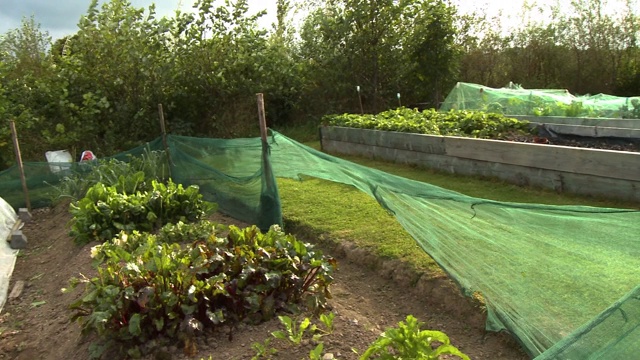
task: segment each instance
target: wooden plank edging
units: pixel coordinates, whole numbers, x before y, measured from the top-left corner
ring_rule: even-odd
[[[528,184],[550,188],[555,190],[602,196],[610,191],[613,197],[628,200],[640,200],[640,153],[502,141],[455,137],[449,137],[337,127],[323,127],[320,132],[324,150],[383,159],[396,162],[436,168],[453,173],[499,177],[507,181],[524,185]],[[538,180],[537,179],[560,179],[559,181]]]

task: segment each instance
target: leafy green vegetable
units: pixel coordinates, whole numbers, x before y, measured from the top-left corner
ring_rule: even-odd
[[[502,139],[511,134],[517,134],[529,132],[528,122],[506,117],[500,114],[475,111],[458,111],[452,110],[445,113],[432,109],[421,111],[405,108],[393,109],[374,115],[358,115],[354,114],[328,115],[323,118],[323,122],[328,125],[389,131],[407,132],[432,135],[459,136],[481,138]]]
[[[217,208],[214,204],[203,201],[197,186],[190,186],[185,189],[181,184],[177,185],[170,180],[167,185],[154,180],[151,183],[151,191],[127,193],[127,190],[137,190],[137,185],[144,180],[144,174],[139,172],[128,177],[120,176],[119,185],[109,186],[99,183],[89,188],[84,198],[70,205],[70,210],[73,216],[70,234],[78,244],[84,244],[93,240],[104,241],[110,240],[120,232],[130,233],[134,230],[147,231],[153,231],[168,223],[176,223],[180,221],[198,221],[208,214],[212,213]]]
[[[370,346],[360,358],[360,360],[374,359],[405,359],[428,360],[435,360],[439,359],[441,355],[453,355],[457,356],[463,360],[469,360],[469,357],[455,347],[451,345],[448,336],[444,333],[439,331],[425,330],[420,330],[420,325],[415,317],[408,315],[405,322],[400,322],[397,328],[388,329]]]
[[[115,341],[126,349],[140,348],[144,353],[144,344],[160,337],[190,339],[199,331],[243,320],[258,322],[270,319],[280,310],[296,311],[313,303],[312,311],[321,311],[326,305],[326,300],[330,295],[328,288],[333,279],[331,275],[336,265],[335,260],[323,256],[308,244],[304,244],[291,235],[286,235],[275,226],[263,235],[255,226],[242,229],[231,226],[227,237],[217,237],[220,227],[208,222],[193,225],[167,225],[156,235],[134,231],[128,234],[123,231],[114,240],[96,246],[91,251],[99,274],[94,278],[81,280],[85,285],[85,295],[71,305],[85,332],[96,333],[104,341]],[[167,243],[164,240],[188,239],[188,234],[197,234],[193,242],[187,244]],[[73,280],[69,287],[77,285],[79,280]],[[206,229],[210,230],[208,236],[204,236]]]

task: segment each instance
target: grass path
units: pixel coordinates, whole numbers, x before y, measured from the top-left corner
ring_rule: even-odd
[[[402,227],[392,215],[388,213],[371,197],[350,186],[317,179],[308,179],[301,181],[286,179],[278,179],[283,209],[283,214],[287,222],[301,225],[318,235],[323,234],[334,241],[349,241],[383,258],[398,259],[408,263],[417,269],[440,275],[442,271],[428,255],[422,251],[413,239]],[[476,197],[501,201],[561,205],[578,205],[626,208],[638,208],[638,204],[584,197],[541,189],[520,187],[497,180],[455,175],[403,165],[351,156],[340,156],[341,158],[407,178],[425,182]],[[320,145],[318,141],[304,143],[319,150]]]

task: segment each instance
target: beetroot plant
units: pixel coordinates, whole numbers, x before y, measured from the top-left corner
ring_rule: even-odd
[[[254,226],[243,229],[231,226],[227,237],[218,237],[214,224],[205,223],[197,225],[168,226],[157,235],[134,231],[130,234],[122,233],[116,238],[91,249],[99,275],[91,279],[84,278],[74,283],[84,283],[86,294],[71,306],[85,333],[94,333],[100,336],[101,344],[115,347],[135,357],[150,352],[160,339],[181,339],[188,353],[194,348],[194,335],[205,329],[234,324],[242,320],[255,323],[270,319],[282,310],[293,311],[301,310],[322,311],[330,294],[328,287],[332,280],[331,274],[336,265],[333,259],[325,257],[310,246],[274,227],[264,234]],[[170,239],[180,238],[174,231],[197,234],[197,240],[186,244],[163,242],[168,233],[174,232]],[[208,225],[209,237],[201,236]]]

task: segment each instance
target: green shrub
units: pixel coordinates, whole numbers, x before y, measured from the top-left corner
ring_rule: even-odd
[[[96,278],[71,281],[73,287],[80,282],[85,283],[85,295],[72,305],[85,333],[96,333],[104,344],[115,345],[133,357],[149,352],[159,338],[182,339],[186,349],[193,347],[193,335],[200,330],[243,320],[258,322],[272,318],[280,310],[294,311],[304,308],[319,312],[325,308],[335,263],[291,235],[285,235],[276,225],[263,235],[255,226],[242,229],[231,226],[227,238],[216,237],[214,224],[204,223],[200,225],[182,225],[180,238],[191,232],[200,233],[208,226],[211,231],[208,237],[186,245],[162,243],[160,236],[135,231],[130,234],[121,233],[118,238],[92,248],[92,252],[98,272]]]

